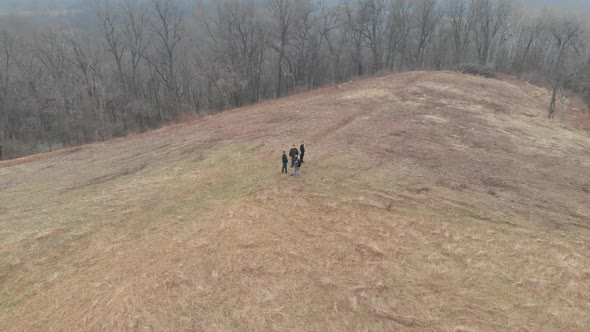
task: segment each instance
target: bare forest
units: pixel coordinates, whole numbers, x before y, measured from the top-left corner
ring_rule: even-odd
[[[103,140],[161,126],[187,114],[208,114],[329,84],[337,84],[359,78],[405,71],[454,69],[467,64],[513,75],[552,88],[553,96],[547,115],[553,117],[565,90],[589,96],[590,38],[590,18],[583,8],[534,8],[508,0],[353,0],[327,1],[295,0],[224,0],[186,4],[170,0],[130,1],[93,0],[88,2],[86,26],[41,22],[19,17],[0,16],[0,144],[4,145],[5,158]]]

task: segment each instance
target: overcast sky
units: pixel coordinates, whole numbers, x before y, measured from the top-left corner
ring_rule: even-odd
[[[88,8],[89,0],[0,0],[0,11],[7,12],[28,12],[53,10],[76,9],[84,9]],[[574,4],[586,8],[590,12],[590,0],[522,0],[522,1],[542,7],[547,5],[552,6],[566,6]],[[193,3],[197,0],[176,0],[185,3]],[[109,0],[114,3],[118,0]],[[138,2],[143,0],[134,0]]]

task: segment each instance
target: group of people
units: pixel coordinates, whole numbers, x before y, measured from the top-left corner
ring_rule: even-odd
[[[305,145],[302,140],[298,150],[294,144],[289,152],[289,157],[291,157],[291,168],[294,168],[294,172],[292,175],[296,177],[300,177],[301,167],[304,162],[305,149]],[[283,151],[282,158],[282,174],[288,174],[288,164],[289,160],[287,156],[286,151]]]

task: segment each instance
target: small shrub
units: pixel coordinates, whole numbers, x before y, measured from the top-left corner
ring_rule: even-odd
[[[496,74],[491,68],[483,66],[478,65],[466,64],[462,64],[464,65],[459,65],[454,68],[454,71],[457,71],[466,74],[488,78],[497,78]]]

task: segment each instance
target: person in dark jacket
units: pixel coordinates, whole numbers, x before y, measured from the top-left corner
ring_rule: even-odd
[[[289,155],[291,158],[292,164],[291,162],[291,167],[294,167],[295,160],[298,158],[299,154],[299,152],[295,146],[294,144],[291,150],[290,149]]]
[[[301,163],[299,159],[296,156],[294,162],[294,167],[295,167],[293,176],[299,178],[300,176]]]
[[[288,158],[285,151],[283,151],[282,158],[282,174],[288,174]]]
[[[299,159],[300,163],[304,163],[305,146],[304,141],[301,141],[301,144],[299,148],[300,152],[300,157]]]

